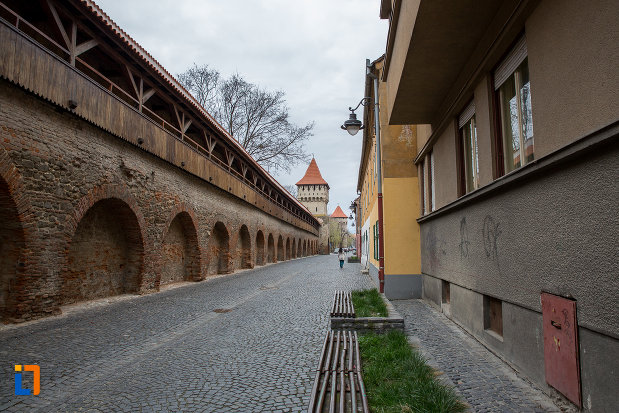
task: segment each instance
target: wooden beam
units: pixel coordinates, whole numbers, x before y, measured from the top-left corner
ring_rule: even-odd
[[[186,132],[192,123],[192,121],[190,118],[183,126],[183,133],[187,133]],[[183,121],[185,116],[183,113]]]
[[[225,151],[225,153],[227,160],[228,167],[231,168],[233,162],[235,158],[235,157],[232,151],[231,151],[226,148]]]
[[[91,39],[91,40],[86,41],[76,46],[75,51],[76,56],[78,56],[84,53],[92,48],[97,46],[99,44],[98,43],[95,39]]]
[[[139,101],[140,95],[139,90],[135,81],[133,74],[128,65],[125,65],[126,70],[130,81],[132,85],[137,98],[138,98]]]
[[[204,137],[207,144],[207,148],[209,153],[209,158],[212,154],[212,152],[216,145],[216,140],[209,135],[204,131],[203,130]]]
[[[152,88],[148,90],[144,92],[143,91],[142,99],[142,103],[146,103],[147,100],[155,94],[155,89]]]
[[[173,104],[173,106],[177,121],[179,128],[183,127],[182,126],[182,122],[181,117],[177,108],[176,105]]]
[[[63,38],[68,49],[71,50],[71,42],[59,16],[57,11],[51,0],[48,0],[47,2],[53,17],[60,31]]]
[[[138,97],[139,103],[139,111],[142,112],[143,100],[143,95],[144,85],[143,78],[140,78],[139,93]]]
[[[77,33],[77,27],[76,23],[72,21],[71,28],[71,32],[70,61],[71,66],[75,66],[76,53]]]

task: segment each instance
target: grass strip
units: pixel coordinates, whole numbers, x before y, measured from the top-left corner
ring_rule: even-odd
[[[387,317],[388,313],[387,308],[382,298],[376,289],[369,289],[365,290],[352,291],[352,299],[356,317]]]
[[[397,331],[392,331],[381,335],[372,334],[360,335],[359,340],[362,363],[363,378],[371,411],[376,413],[433,412],[462,412],[466,411],[466,405],[458,397],[452,388],[441,383],[437,380],[434,370],[426,364],[424,359],[418,351],[410,346],[404,333]]]

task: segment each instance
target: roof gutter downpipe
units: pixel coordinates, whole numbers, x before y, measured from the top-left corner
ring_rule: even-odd
[[[373,81],[374,89],[374,121],[376,141],[376,152],[377,188],[378,215],[379,259],[379,271],[378,275],[379,281],[379,289],[380,293],[384,293],[384,286],[385,282],[384,275],[385,261],[384,257],[383,208],[382,179],[381,143],[380,134],[379,102],[378,85],[378,77],[372,73],[370,60],[366,58],[366,76],[370,77]]]

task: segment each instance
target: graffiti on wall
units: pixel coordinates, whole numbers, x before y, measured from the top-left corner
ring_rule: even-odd
[[[498,248],[498,241],[500,234],[501,236],[500,224],[494,221],[491,215],[487,215],[484,219],[483,228],[482,232],[484,248],[486,256],[492,260],[498,260],[499,251]]]
[[[469,254],[469,245],[470,243],[468,239],[468,232],[466,220],[466,217],[462,217],[460,224],[460,234],[461,238],[459,246],[460,248],[460,254],[461,258],[467,258]]]

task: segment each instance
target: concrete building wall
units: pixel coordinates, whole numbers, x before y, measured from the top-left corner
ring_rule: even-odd
[[[494,180],[493,161],[493,153],[494,145],[493,138],[494,128],[492,116],[492,99],[491,95],[493,91],[490,76],[486,76],[476,86],[474,92],[475,116],[478,144],[479,180],[479,185],[482,186],[489,184]]]
[[[540,294],[546,292],[575,299],[577,304],[577,317],[581,339],[581,368],[583,399],[592,411],[605,411],[603,407],[616,402],[616,397],[604,391],[609,382],[618,383],[619,360],[610,356],[619,350],[619,323],[616,317],[616,304],[619,300],[619,264],[615,257],[619,247],[619,213],[617,177],[619,173],[619,145],[616,140],[587,153],[580,152],[576,159],[549,167],[536,174],[524,174],[517,183],[496,187],[488,194],[471,199],[421,222],[422,250],[422,271],[428,279],[424,281],[424,297],[439,305],[440,282],[450,282],[450,314],[452,318],[541,386],[545,386],[542,324]],[[500,338],[484,328],[484,296],[501,299],[503,334]]]
[[[456,137],[455,123],[450,123],[433,147],[432,152],[434,156],[434,168],[435,192],[434,196],[436,209],[440,208],[457,198],[457,171],[455,166],[456,162],[455,135]],[[429,174],[430,170],[428,166],[429,164],[428,160],[429,156],[426,156],[426,178],[429,186],[431,181]],[[432,211],[429,204],[430,199],[426,196],[427,211]],[[446,166],[451,164],[451,168]]]
[[[10,226],[23,236],[23,248],[19,239],[7,243],[20,251],[7,268],[15,269],[1,275],[5,320],[19,321],[58,312],[62,303],[128,292],[146,293],[158,290],[160,284],[183,279],[201,280],[216,272],[229,272],[235,270],[235,263],[248,259],[247,240],[239,242],[242,225],[246,226],[249,234],[251,262],[255,263],[257,234],[260,230],[267,239],[295,238],[309,245],[317,236],[284,222],[152,155],[6,82],[0,81],[0,208],[11,210]],[[4,245],[8,226],[0,229]]]
[[[525,27],[530,69],[536,157],[546,155],[578,138],[586,135],[617,120],[619,101],[619,74],[617,68],[619,57],[619,30],[617,24],[619,5],[615,0],[597,0],[584,3],[577,0],[559,2],[541,2],[527,21]]]
[[[551,393],[545,382],[542,323],[540,293],[545,292],[576,300],[584,409],[609,412],[619,403],[615,389],[618,379],[619,324],[616,312],[619,299],[619,265],[615,255],[619,248],[619,185],[618,109],[619,105],[619,32],[618,27],[619,3],[610,0],[580,1],[535,1],[483,2],[471,18],[468,5],[412,1],[401,2],[398,21],[391,21],[386,60],[391,62],[387,80],[391,94],[387,109],[392,123],[433,122],[430,137],[418,134],[418,167],[429,188],[429,154],[433,153],[436,209],[433,213],[428,192],[424,194],[426,217],[420,217],[423,296],[490,348]],[[526,40],[534,141],[534,160],[503,177],[497,140],[501,126],[496,113],[493,76],[523,34]],[[464,196],[459,192],[458,117],[472,100],[475,104],[479,168],[479,187]],[[501,309],[502,334],[489,328],[487,310],[491,305]],[[468,25],[485,14],[484,31],[476,33]],[[414,65],[425,60],[428,66]]]
[[[415,220],[415,216],[404,212],[412,210],[417,211],[419,207],[419,194],[415,190],[418,185],[418,180],[415,176],[405,178],[385,178],[383,184],[384,197],[385,267],[385,294],[389,299],[421,298],[421,274],[420,239],[419,226]]]

